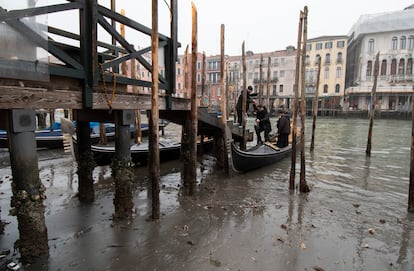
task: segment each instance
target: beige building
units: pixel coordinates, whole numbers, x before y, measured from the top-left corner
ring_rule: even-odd
[[[325,110],[330,110],[341,109],[343,105],[343,100],[345,85],[347,46],[347,36],[344,35],[340,36],[323,36],[307,40],[305,80],[305,86],[307,101],[307,109],[312,108],[312,103],[314,99],[316,91],[318,90],[319,109],[323,112]],[[319,85],[317,85],[319,61],[321,61],[320,66]]]

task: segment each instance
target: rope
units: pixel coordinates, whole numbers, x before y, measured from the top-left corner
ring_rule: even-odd
[[[112,110],[112,104],[115,96],[116,82],[116,74],[113,72],[111,72],[111,73],[113,77],[113,87],[111,95],[111,99],[109,99],[107,91],[106,82],[104,78],[104,73],[103,66],[101,63],[99,64],[101,71],[101,79],[103,83],[104,94],[105,98],[110,110]]]

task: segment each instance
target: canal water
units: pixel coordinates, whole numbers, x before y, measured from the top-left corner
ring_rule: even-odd
[[[195,196],[187,196],[181,191],[182,167],[179,161],[163,163],[161,167],[161,206],[162,218],[158,221],[150,221],[151,204],[146,167],[135,167],[134,192],[135,218],[129,222],[112,222],[114,188],[109,167],[99,167],[94,170],[96,201],[90,205],[80,204],[76,197],[77,185],[76,164],[69,155],[60,150],[39,151],[40,176],[47,189],[46,212],[50,251],[49,261],[23,267],[22,270],[312,270],[414,270],[414,215],[407,213],[411,134],[411,122],[399,120],[375,120],[373,130],[372,157],[365,156],[369,121],[365,119],[317,119],[315,150],[309,153],[312,120],[306,119],[306,179],[311,190],[307,195],[289,191],[290,157],[266,168],[243,174],[232,172],[228,177],[216,168],[213,157],[205,154],[198,162],[198,184]],[[18,261],[18,254],[13,252],[13,242],[18,239],[17,221],[9,215],[11,175],[6,150],[0,150],[0,193],[1,219],[9,223],[0,237],[0,250],[10,250],[10,254],[0,260],[3,264],[11,260]],[[171,124],[167,127],[165,137],[172,138],[180,133],[180,128]],[[298,183],[300,160],[298,154],[296,183]],[[248,119],[248,126],[252,128],[253,119]],[[273,126],[277,119],[272,119]]]

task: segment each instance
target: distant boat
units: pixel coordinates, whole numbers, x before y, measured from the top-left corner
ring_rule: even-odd
[[[166,140],[160,139],[159,146],[160,162],[175,160],[180,158],[181,148],[181,144],[178,142],[171,142]],[[95,144],[91,146],[91,150],[93,154],[96,163],[101,166],[110,164],[115,154],[115,149],[114,145],[101,145]],[[136,165],[146,165],[148,161],[148,155],[149,151],[148,146],[148,141],[145,141],[140,144],[132,144],[130,148],[131,154],[131,161]],[[197,143],[198,152],[202,151],[203,153],[207,153],[212,151],[214,143],[213,139],[208,139],[202,143]],[[76,145],[76,141],[74,141],[74,145]]]
[[[231,145],[232,164],[235,171],[240,172],[246,172],[250,171],[270,165],[278,162],[284,158],[290,155],[292,151],[292,146],[290,143],[287,147],[281,148],[277,147],[275,144],[267,142],[264,144],[251,147],[244,151],[239,148],[233,141]]]
[[[35,131],[36,144],[38,149],[45,148],[63,148],[63,134],[59,122],[56,122],[53,131],[49,128],[42,130]],[[100,138],[100,128],[99,122],[90,122],[90,134],[92,145],[98,143]],[[114,140],[115,136],[115,124],[111,123],[104,123],[106,134],[108,141]],[[0,133],[0,148],[7,148],[8,144],[7,131],[1,130]],[[147,136],[148,132],[148,124],[144,123],[141,123],[141,128],[142,136]],[[160,129],[163,129],[170,122],[162,120],[159,125]],[[134,128],[132,124],[130,127],[131,134],[131,138],[134,133]]]

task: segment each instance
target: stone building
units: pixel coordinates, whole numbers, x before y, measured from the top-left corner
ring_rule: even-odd
[[[353,110],[371,110],[371,95],[374,79],[374,67],[376,54],[379,53],[379,70],[376,89],[377,99],[376,108],[382,111],[411,111],[411,100],[413,88],[413,62],[414,40],[414,5],[400,11],[389,12],[367,15],[362,15],[352,28],[349,35],[347,54],[347,63],[345,99],[347,105],[346,109]]]

